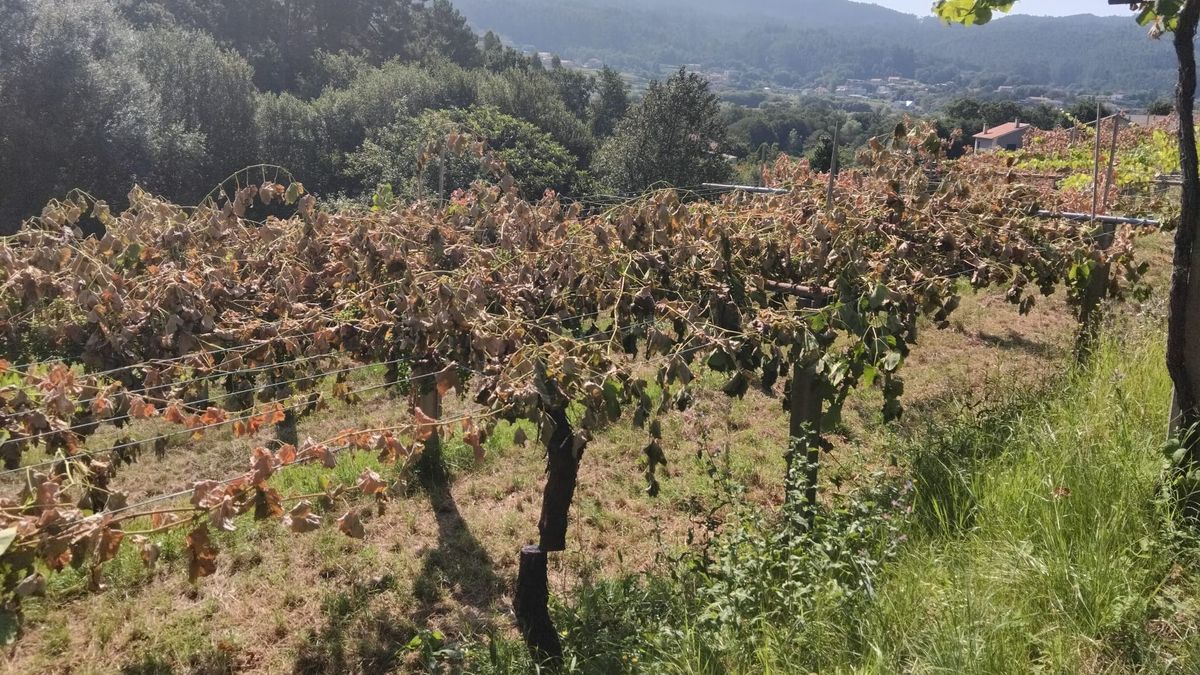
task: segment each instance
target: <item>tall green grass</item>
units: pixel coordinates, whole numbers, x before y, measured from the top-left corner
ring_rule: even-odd
[[[706,549],[659,573],[583,587],[556,611],[568,651],[568,669],[575,672],[710,673],[1200,673],[1199,611],[1191,563],[1160,494],[1165,420],[1171,387],[1163,365],[1162,334],[1153,332],[1101,343],[1089,365],[1066,373],[1047,390],[991,392],[983,403],[942,417],[904,443],[905,477],[881,476],[877,485],[829,511],[814,534],[801,534],[773,516],[745,512]],[[483,651],[466,646],[459,667],[476,672],[523,672],[519,649]]]
[[[899,559],[888,567],[874,611],[861,619],[868,650],[855,665],[874,672],[985,673],[1160,671],[1173,667],[1148,630],[1158,597],[1175,557],[1164,536],[1165,513],[1157,498],[1163,466],[1162,446],[1171,387],[1164,368],[1161,335],[1151,334],[1120,342],[1105,341],[1089,366],[1071,375],[1060,389],[997,417],[960,421],[914,453],[917,487],[912,537]]]

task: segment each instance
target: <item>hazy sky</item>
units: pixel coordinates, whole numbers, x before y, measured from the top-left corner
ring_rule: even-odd
[[[1118,15],[1133,16],[1127,5],[1109,6],[1106,0],[1019,0],[1013,13],[1059,16],[1086,13],[1101,15]],[[922,16],[931,16],[932,0],[862,0],[871,3]]]

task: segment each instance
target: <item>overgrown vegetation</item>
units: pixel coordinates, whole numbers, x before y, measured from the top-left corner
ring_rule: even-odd
[[[944,672],[1003,673],[1054,672],[1194,672],[1200,665],[1200,605],[1192,572],[1195,535],[1177,530],[1170,509],[1162,499],[1164,410],[1170,393],[1157,329],[1122,340],[1110,338],[1099,347],[1091,364],[1040,390],[992,391],[976,402],[962,401],[905,433],[899,470],[879,471],[869,485],[829,505],[813,535],[799,533],[794,524],[746,506],[716,460],[713,472],[729,493],[730,517],[711,541],[648,574],[586,585],[556,610],[573,673]],[[519,648],[466,645],[427,656],[430,668],[477,672],[521,672],[527,667]]]

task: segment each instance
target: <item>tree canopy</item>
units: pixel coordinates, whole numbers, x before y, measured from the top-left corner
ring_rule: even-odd
[[[514,172],[540,184],[527,187],[538,192],[575,186],[577,173],[586,167],[595,146],[593,130],[613,127],[626,105],[610,80],[597,97],[592,73],[563,67],[543,68],[541,58],[504,46],[494,34],[480,40],[448,0],[0,0],[6,19],[0,27],[0,226],[8,233],[50,201],[78,188],[119,207],[133,185],[182,203],[195,203],[233,172],[260,162],[286,167],[314,193],[355,198],[373,192],[382,172],[400,187],[416,176],[394,177],[403,162],[393,161],[386,171],[365,171],[362,161],[391,131],[427,126],[427,110],[476,110],[463,123],[474,133],[505,135],[495,150],[513,155]],[[527,164],[520,148],[530,149],[537,161]]]
[[[703,182],[725,180],[731,173],[731,168],[723,155],[726,151],[726,127],[721,118],[718,98],[710,91],[708,83],[696,74],[681,69],[664,82],[652,82],[642,100],[631,108],[625,118],[619,123],[613,136],[601,147],[596,163],[597,172],[608,187],[623,192],[638,192],[658,183],[679,186],[693,186]]]

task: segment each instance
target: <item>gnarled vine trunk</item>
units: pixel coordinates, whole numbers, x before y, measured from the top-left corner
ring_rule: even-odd
[[[569,520],[569,510],[576,486],[581,453],[577,456],[574,446],[574,435],[564,409],[553,409],[547,412],[554,424],[554,431],[547,444],[547,479],[544,491],[541,515],[539,522],[540,548],[545,552],[563,551],[566,547],[566,536]]]
[[[1200,419],[1197,396],[1200,392],[1200,274],[1192,274],[1193,269],[1200,269],[1200,247],[1196,246],[1197,231],[1200,227],[1200,167],[1198,163],[1194,125],[1194,100],[1196,92],[1196,66],[1194,42],[1200,11],[1200,0],[1187,0],[1180,13],[1174,36],[1174,45],[1179,65],[1176,106],[1180,125],[1179,136],[1182,188],[1180,221],[1175,236],[1172,280],[1169,302],[1167,365],[1175,390],[1175,403],[1170,426],[1174,432],[1191,430]],[[1193,462],[1200,458],[1200,444],[1193,438],[1191,442],[1191,455]]]
[[[820,455],[819,439],[822,404],[815,364],[802,364],[798,362],[794,364],[788,392],[789,416],[789,448],[786,455],[786,506],[794,512],[799,508],[809,529],[814,527],[817,510]],[[802,503],[797,504],[801,481],[804,487]]]
[[[564,406],[545,411],[555,427],[546,442],[547,450],[547,480],[544,490],[542,508],[538,526],[540,537],[538,546],[527,546],[522,549],[513,606],[525,642],[536,662],[551,671],[557,670],[563,661],[562,645],[548,611],[548,553],[565,550],[570,508],[577,483],[578,470],[582,451],[576,452],[575,437]]]

